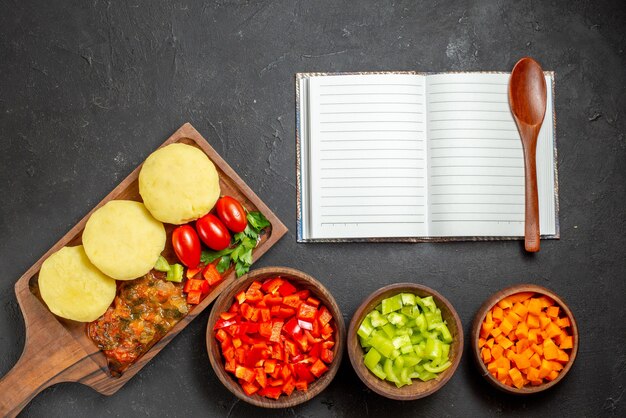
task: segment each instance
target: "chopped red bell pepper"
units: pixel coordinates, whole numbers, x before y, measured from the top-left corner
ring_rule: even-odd
[[[306,364],[302,363],[298,363],[294,365],[294,369],[295,373],[299,380],[306,381],[304,382],[310,383],[314,381],[315,381],[315,377],[311,372]]]
[[[281,296],[285,297],[286,296],[291,295],[296,292],[296,288],[290,283],[288,281],[284,281],[284,283],[278,288],[278,292]]]
[[[261,322],[259,325],[259,335],[263,337],[270,338],[272,333],[272,323],[270,322]]]
[[[246,395],[250,396],[259,391],[260,387],[254,383],[250,383],[243,381],[245,382],[241,383],[242,388],[246,394]]]
[[[291,318],[290,320],[285,323],[283,327],[283,331],[287,334],[293,337],[298,334],[301,334],[301,329],[299,325],[297,320],[295,318]]]
[[[290,295],[283,298],[282,304],[289,307],[297,309],[303,302],[300,299],[297,295]]]
[[[275,315],[276,316],[280,318],[286,319],[291,317],[295,315],[296,311],[294,309],[290,308],[286,308],[280,307]]]
[[[187,303],[189,304],[196,305],[200,303],[202,298],[202,292],[200,291],[189,291],[187,295]]]
[[[282,390],[282,392],[288,396],[294,391],[295,387],[295,382],[293,378],[289,378],[283,385]]]
[[[235,372],[235,376],[240,379],[243,379],[245,382],[250,383],[254,381],[256,377],[256,376],[255,372],[251,369],[247,367],[241,366],[237,366]]]
[[[202,273],[203,276],[206,280],[210,286],[214,286],[222,280],[222,276],[221,275],[217,270],[214,264],[208,264],[204,269]]]
[[[312,322],[315,321],[317,314],[317,308],[313,306],[306,303],[301,303],[298,309],[297,318],[308,322]]]
[[[186,278],[189,279],[193,279],[200,273],[201,273],[204,267],[202,264],[195,268],[188,268],[186,272]]]
[[[283,322],[281,321],[275,321],[272,325],[272,331],[269,340],[273,342],[279,342],[280,340],[280,334],[282,330],[283,326]]]
[[[329,323],[332,319],[332,315],[325,306],[322,306],[322,307],[319,312],[318,316],[318,320],[322,326],[322,327]]]
[[[227,312],[222,313],[214,326],[216,339],[219,341],[227,371],[234,374],[245,393],[250,394],[257,393],[261,396],[277,399],[282,394],[290,395],[295,390],[306,391],[311,383],[328,370],[328,366],[334,361],[334,327],[331,314],[325,306],[307,290],[298,290],[288,281],[279,277],[274,277],[261,282],[255,282],[247,289],[238,293],[235,300]]]
[[[245,292],[243,291],[242,291],[238,293],[237,294],[235,297],[240,305],[244,303],[246,300]]]
[[[259,384],[261,388],[265,388],[267,385],[267,378],[266,373],[262,367],[259,367],[255,369],[256,377],[256,382]]]
[[[321,352],[320,359],[327,364],[329,364],[333,361],[334,357],[334,354],[332,350],[326,348],[322,348]]]
[[[278,290],[284,282],[281,278],[277,277],[276,278],[268,279],[264,282],[261,288],[264,292],[269,294],[274,295],[278,292]]]
[[[319,377],[327,371],[328,371],[328,367],[320,360],[319,359],[312,365],[310,370],[313,375],[319,378]]]
[[[209,285],[207,281],[203,279],[190,279],[185,282],[183,289],[184,293],[189,293],[194,291],[198,291],[204,294],[208,293]]]
[[[307,290],[304,290],[296,292],[296,295],[303,301],[310,297],[310,292],[307,288]]]
[[[272,399],[278,399],[282,393],[282,389],[279,387],[271,387],[267,387],[262,389],[257,393],[260,395],[265,396]]]

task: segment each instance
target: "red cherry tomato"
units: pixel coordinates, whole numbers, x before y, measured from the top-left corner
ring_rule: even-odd
[[[247,225],[247,221],[245,212],[241,204],[235,199],[229,196],[224,196],[217,201],[216,208],[217,215],[227,228],[236,233],[244,231]]]
[[[205,245],[214,250],[219,251],[225,249],[230,245],[231,237],[225,225],[214,215],[209,213],[196,221],[196,229],[200,238]]]
[[[189,225],[182,225],[175,229],[172,234],[172,242],[176,255],[183,264],[189,268],[194,268],[199,264],[201,256],[201,245],[196,231]]]

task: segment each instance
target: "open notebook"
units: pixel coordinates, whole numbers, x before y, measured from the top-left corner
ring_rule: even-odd
[[[524,238],[524,167],[521,141],[508,104],[508,73],[428,73],[297,74],[298,242],[349,240],[400,241],[427,241],[509,239]],[[554,74],[546,71],[548,94],[546,116],[538,139],[537,165],[540,219],[540,231],[543,238],[559,238],[553,96]]]

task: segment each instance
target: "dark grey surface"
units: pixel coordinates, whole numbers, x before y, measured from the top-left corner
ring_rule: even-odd
[[[290,233],[255,266],[284,265],[299,268],[320,279],[336,297],[347,322],[362,299],[383,285],[399,281],[415,281],[438,289],[457,307],[467,335],[472,317],[484,299],[503,286],[524,282],[543,284],[566,298],[577,318],[582,335],[579,356],[569,375],[554,390],[529,398],[511,398],[489,388],[472,365],[468,345],[456,375],[442,390],[429,398],[407,403],[388,401],[365,389],[345,359],[339,374],[327,390],[305,405],[276,413],[287,416],[402,416],[514,415],[626,416],[626,281],[626,221],[625,54],[626,12],[623,1],[463,2],[229,1],[211,2],[177,1],[167,5],[154,1],[3,1],[0,16],[0,199],[0,375],[6,373],[19,357],[24,340],[23,322],[12,287],[21,274],[183,122],[190,121],[290,228]],[[295,207],[294,73],[301,71],[448,70],[510,70],[517,59],[528,54],[556,73],[556,104],[562,240],[543,242],[540,254],[525,255],[519,242],[424,244],[295,244]],[[262,416],[265,412],[235,399],[215,378],[203,346],[208,309],[114,396],[106,397],[78,384],[60,384],[41,393],[24,411],[23,416]]]

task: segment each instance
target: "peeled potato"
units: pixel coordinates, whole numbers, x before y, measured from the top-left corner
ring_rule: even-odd
[[[63,318],[83,322],[89,322],[97,319],[105,312],[115,298],[116,292],[116,285],[115,280],[105,275],[90,262],[82,246],[65,247],[53,254],[44,261],[41,267],[38,280],[40,293],[51,312]]]
[[[215,166],[201,150],[192,146],[183,144],[171,144],[156,151],[149,156],[144,163],[139,175],[139,191],[146,206],[154,217],[162,222],[180,225],[195,220],[209,212],[214,206],[220,195],[219,177]]]
[[[152,269],[165,246],[166,240],[166,234],[163,224],[152,217],[144,205],[139,202],[124,200],[113,200],[104,205],[91,215],[85,226],[82,238],[85,251],[91,262],[106,275],[118,280],[130,280],[144,275]]]

